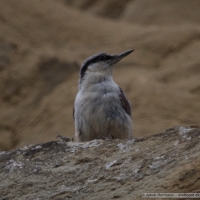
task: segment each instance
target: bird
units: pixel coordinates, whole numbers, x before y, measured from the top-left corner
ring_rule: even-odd
[[[124,93],[121,87],[117,85],[114,81],[112,76],[113,68],[115,64],[135,50],[131,49],[118,54],[99,53],[91,56],[84,61],[80,69],[79,81],[78,86],[78,92],[76,96],[74,104],[73,113],[75,129],[75,137],[78,142],[84,142],[96,139],[100,137],[107,137],[111,136],[113,140],[114,139],[132,139],[132,131],[133,129],[131,113],[131,106]]]

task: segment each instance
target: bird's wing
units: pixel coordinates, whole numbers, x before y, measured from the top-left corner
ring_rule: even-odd
[[[131,108],[130,104],[124,94],[123,90],[119,87],[120,90],[119,97],[123,108],[128,115],[131,116]]]
[[[75,107],[73,107],[73,117],[75,120],[74,114],[75,116]]]

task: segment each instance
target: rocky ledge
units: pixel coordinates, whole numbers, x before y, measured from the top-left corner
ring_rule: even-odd
[[[181,193],[200,193],[200,127],[186,127],[180,126],[167,129],[166,131],[141,139],[135,139],[127,141],[123,140],[95,140],[85,143],[54,141],[48,143],[26,146],[22,148],[5,152],[0,152],[0,199],[91,199],[125,199],[142,198],[143,193],[166,193],[170,192]]]

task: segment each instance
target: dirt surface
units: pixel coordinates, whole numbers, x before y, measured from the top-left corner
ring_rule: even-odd
[[[23,146],[29,144],[53,141],[57,135],[74,136],[74,128],[72,114],[73,104],[77,90],[79,67],[86,58],[98,52],[118,53],[131,48],[136,49],[133,53],[117,65],[114,74],[115,81],[122,87],[131,103],[134,128],[133,136],[138,138],[162,131],[169,127],[177,125],[194,125],[200,123],[200,83],[199,79],[200,67],[200,22],[199,1],[171,1],[163,2],[156,0],[150,2],[146,0],[124,1],[123,6],[118,0],[102,1],[98,0],[94,1],[87,0],[79,1],[50,0],[46,1],[36,0],[0,0],[0,137],[0,150],[6,150]]]
[[[199,0],[192,0],[194,1],[184,0],[181,1],[175,0],[162,1],[158,0],[126,0],[122,1],[116,0],[82,0],[59,0],[64,4],[73,8],[92,13],[98,16],[105,17],[116,20],[122,20],[134,23],[135,24],[139,24],[147,26],[152,25],[157,25],[162,26],[187,24],[199,25],[200,18],[200,14],[198,10],[200,6]]]
[[[200,159],[199,155],[200,147],[200,128],[196,127],[173,127],[161,133],[137,140],[113,140],[109,141],[97,140],[83,143],[54,141],[47,143],[35,145],[30,145],[19,149],[0,153],[0,181],[0,199],[4,200],[11,199],[29,200],[36,199],[52,199],[56,200],[61,199],[89,199],[93,200],[108,199],[142,199],[144,193],[200,193]]]

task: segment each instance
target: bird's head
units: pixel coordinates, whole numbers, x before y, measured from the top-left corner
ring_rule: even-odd
[[[112,66],[119,61],[128,55],[132,52],[133,52],[133,49],[129,49],[131,50],[128,50],[119,54],[113,55],[112,55],[105,53],[99,53],[94,55],[90,57],[85,60],[81,67],[80,74],[80,79],[83,79],[85,76],[90,75],[98,75],[100,76],[111,75],[112,71]]]

